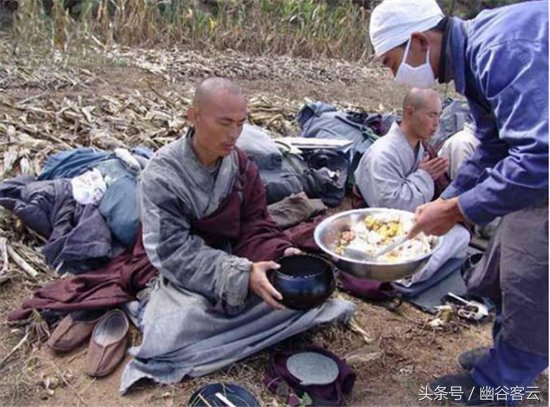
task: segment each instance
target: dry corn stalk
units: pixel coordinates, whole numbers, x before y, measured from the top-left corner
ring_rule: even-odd
[[[7,251],[10,257],[14,262],[23,271],[31,278],[35,280],[37,279],[39,273],[9,245],[7,245]]]
[[[353,316],[349,324],[351,330],[359,334],[368,345],[374,341],[371,337],[359,324],[356,318],[354,317]]]
[[[0,237],[0,253],[2,264],[2,266],[0,270],[0,284],[1,284],[9,279],[7,275],[8,269],[8,262],[7,243],[7,239],[3,237]]]

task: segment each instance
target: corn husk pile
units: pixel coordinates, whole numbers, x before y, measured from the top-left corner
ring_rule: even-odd
[[[251,56],[230,50],[222,52],[218,51],[210,51],[203,53],[191,50],[182,50],[175,48],[171,50],[153,49],[141,49],[121,47],[113,47],[105,52],[105,56],[116,63],[133,65],[155,74],[162,74],[167,81],[179,81],[194,77],[199,78],[214,76],[219,76],[234,79],[259,80],[263,79],[276,80],[286,80],[291,79],[297,83],[304,82],[323,84],[337,82],[348,84],[360,83],[361,79],[367,77],[374,78],[387,76],[387,73],[371,64],[354,64],[343,60],[332,59],[328,64],[326,60],[320,61],[279,55],[259,56]]]
[[[150,91],[135,90],[122,95],[91,95],[74,98],[64,96],[58,99],[42,93],[17,102],[6,93],[0,94],[0,104],[4,112],[0,121],[0,147],[3,154],[3,161],[0,167],[0,176],[4,178],[18,174],[37,175],[45,158],[55,152],[76,147],[93,147],[108,150],[118,147],[131,147],[143,145],[155,150],[178,137],[186,126],[185,113],[191,102],[191,98],[174,91],[162,94],[151,88]],[[292,134],[297,130],[293,120],[299,104],[286,102],[278,98],[256,97],[249,101],[249,119],[251,123],[267,128],[279,136]]]
[[[66,67],[64,71],[52,72],[48,67],[42,66],[35,67],[25,66],[5,66],[0,66],[0,90],[23,87],[29,89],[35,88],[49,91],[53,90],[57,91],[65,88],[86,87],[97,79],[94,74],[88,70],[83,68]]]

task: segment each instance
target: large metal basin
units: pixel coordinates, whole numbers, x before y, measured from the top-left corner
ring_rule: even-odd
[[[336,254],[335,250],[339,237],[342,232],[351,228],[351,226],[363,220],[366,216],[378,213],[398,213],[402,216],[413,218],[414,213],[400,210],[384,208],[368,208],[347,211],[336,214],[322,221],[316,228],[314,234],[314,238],[317,245],[326,253],[330,255],[335,265],[340,269],[349,273],[358,278],[375,280],[387,282],[401,279],[410,276],[422,268],[429,259],[434,251],[441,245],[441,238],[437,238],[429,253],[405,261],[394,263],[380,263],[368,261],[360,261],[341,255]]]

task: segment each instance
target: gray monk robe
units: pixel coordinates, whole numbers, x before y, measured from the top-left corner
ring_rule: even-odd
[[[289,337],[321,323],[350,320],[354,305],[348,301],[330,300],[320,307],[306,312],[288,310],[274,311],[248,289],[250,267],[254,261],[277,259],[291,243],[275,225],[267,213],[264,188],[255,165],[246,159],[244,154],[236,150],[220,161],[217,167],[210,170],[199,163],[190,145],[191,134],[157,151],[144,171],[141,183],[141,196],[144,245],[150,260],[159,271],[160,277],[154,284],[140,322],[143,333],[143,343],[130,351],[136,357],[128,365],[122,375],[121,392],[125,393],[131,385],[141,378],[150,378],[162,383],[174,383],[186,376],[194,377],[210,373]]]
[[[356,170],[355,175],[357,186],[369,207],[380,207],[404,210],[414,212],[418,206],[431,201],[434,195],[434,182],[428,172],[418,168],[426,152],[420,142],[417,149],[413,149],[397,123],[394,123],[386,135],[377,140],[366,152],[362,158]],[[465,256],[470,237],[468,232],[462,225],[455,225],[449,232],[442,237],[443,242],[439,249],[431,256],[427,264],[411,277],[399,282],[405,285],[409,285],[427,280],[440,269],[443,264],[451,258]]]
[[[386,135],[377,140],[364,154],[355,172],[357,186],[369,207],[383,207],[413,211],[416,207],[431,201],[434,195],[434,182],[427,171],[419,169],[420,163],[424,156],[425,150],[420,142],[416,150],[411,146],[397,123],[394,123]]]

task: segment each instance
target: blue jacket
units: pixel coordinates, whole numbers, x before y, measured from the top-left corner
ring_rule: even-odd
[[[456,179],[441,196],[445,198],[459,196],[459,204],[464,215],[474,223],[485,224],[497,217],[531,206],[543,203],[548,195],[548,1],[538,1],[519,4],[481,13],[472,21],[464,21],[457,18],[452,18],[448,44],[456,90],[467,98],[476,127],[476,136],[482,141],[472,158],[465,163]]]

